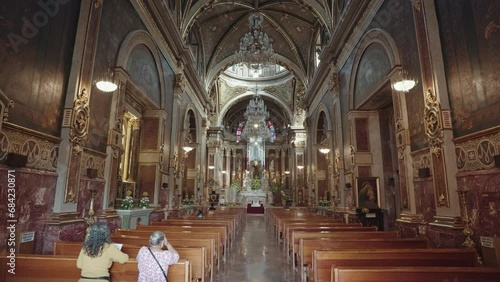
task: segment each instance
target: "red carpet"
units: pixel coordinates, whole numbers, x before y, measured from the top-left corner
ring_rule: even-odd
[[[247,204],[247,214],[264,214],[264,206],[261,205],[260,207],[252,207],[251,204]]]

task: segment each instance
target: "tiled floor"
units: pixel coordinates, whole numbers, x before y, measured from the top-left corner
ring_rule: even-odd
[[[280,247],[272,230],[266,230],[265,220],[263,215],[253,215],[249,214],[242,233],[237,240],[226,261],[226,263],[221,265],[221,268],[214,277],[214,282],[293,282],[300,281],[300,276],[292,270],[292,266],[287,261],[286,255],[281,246]]]

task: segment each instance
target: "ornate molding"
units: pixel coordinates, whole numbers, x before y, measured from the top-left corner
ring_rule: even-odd
[[[431,89],[428,89],[425,95],[424,123],[425,131],[429,144],[432,153],[441,158],[441,153],[442,149],[441,146],[443,143],[444,134],[443,132],[441,112],[441,107],[439,102],[436,96]]]
[[[76,152],[81,152],[88,139],[88,134],[90,114],[89,99],[89,95],[87,89],[83,88],[81,92],[78,93],[73,106],[73,116],[70,131],[70,141],[73,146],[73,150]]]
[[[104,178],[104,171],[106,158],[106,154],[85,148],[83,151],[82,156],[80,160],[80,176],[87,176],[87,169],[97,169],[97,178],[102,179]]]
[[[30,168],[48,171],[56,171],[57,165],[59,145],[60,139],[50,136],[50,138],[44,138],[42,133],[35,133],[34,131],[6,123],[0,133],[0,161],[4,160],[9,152],[20,154],[28,156],[27,167]]]
[[[494,156],[500,154],[500,130],[487,135],[478,136],[476,139],[468,139],[464,142],[456,144],[455,150],[458,170],[459,172],[483,170],[494,168]]]
[[[339,73],[333,70],[331,70],[329,80],[329,85],[328,89],[332,95],[340,88],[340,82]]]
[[[182,74],[176,74],[175,77],[175,87],[180,89],[183,93],[185,91],[187,83],[185,76]]]

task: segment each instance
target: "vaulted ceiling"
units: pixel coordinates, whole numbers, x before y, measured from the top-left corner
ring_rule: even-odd
[[[335,35],[347,17],[351,14],[350,10],[359,11],[359,2],[346,0],[168,0],[142,0],[151,8],[153,17],[162,24],[167,23],[167,34],[180,39],[183,43],[175,45],[167,39],[166,43],[178,49],[180,58],[189,53],[201,85],[207,93],[209,109],[209,120],[212,125],[217,120],[217,125],[232,128],[239,122],[238,114],[243,114],[245,106],[252,97],[248,92],[251,88],[247,84],[254,83],[255,79],[241,76],[241,82],[228,86],[224,75],[226,70],[236,63],[235,53],[239,50],[240,39],[249,31],[248,22],[249,15],[256,11],[260,12],[264,18],[262,30],[272,39],[274,51],[277,55],[277,63],[287,69],[290,77],[287,82],[278,76],[274,80],[264,76],[265,86],[259,87],[265,94],[266,103],[275,123],[284,128],[297,116],[304,116],[297,104],[300,102],[299,92],[303,93],[317,71],[316,56],[331,46]],[[335,55],[330,49],[329,56]],[[295,118],[295,123],[303,123]]]

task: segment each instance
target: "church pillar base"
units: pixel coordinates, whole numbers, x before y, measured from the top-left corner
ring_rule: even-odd
[[[41,240],[41,244],[37,245],[36,248],[35,253],[49,254],[53,254],[53,246],[55,241],[76,241],[83,242],[86,232],[87,225],[78,212],[67,212],[63,213],[53,213],[50,219],[45,222],[40,222],[40,232],[36,232],[36,236],[38,236],[38,240]]]
[[[426,235],[427,224],[424,220],[422,215],[416,214],[402,213],[399,219],[396,220],[395,227],[400,233],[401,238],[413,238],[422,237]]]
[[[443,248],[463,248],[462,244],[465,240],[465,236],[463,233],[464,226],[462,221],[460,217],[436,216],[434,218],[434,222],[429,223],[427,231],[427,237],[429,240],[430,247]]]

